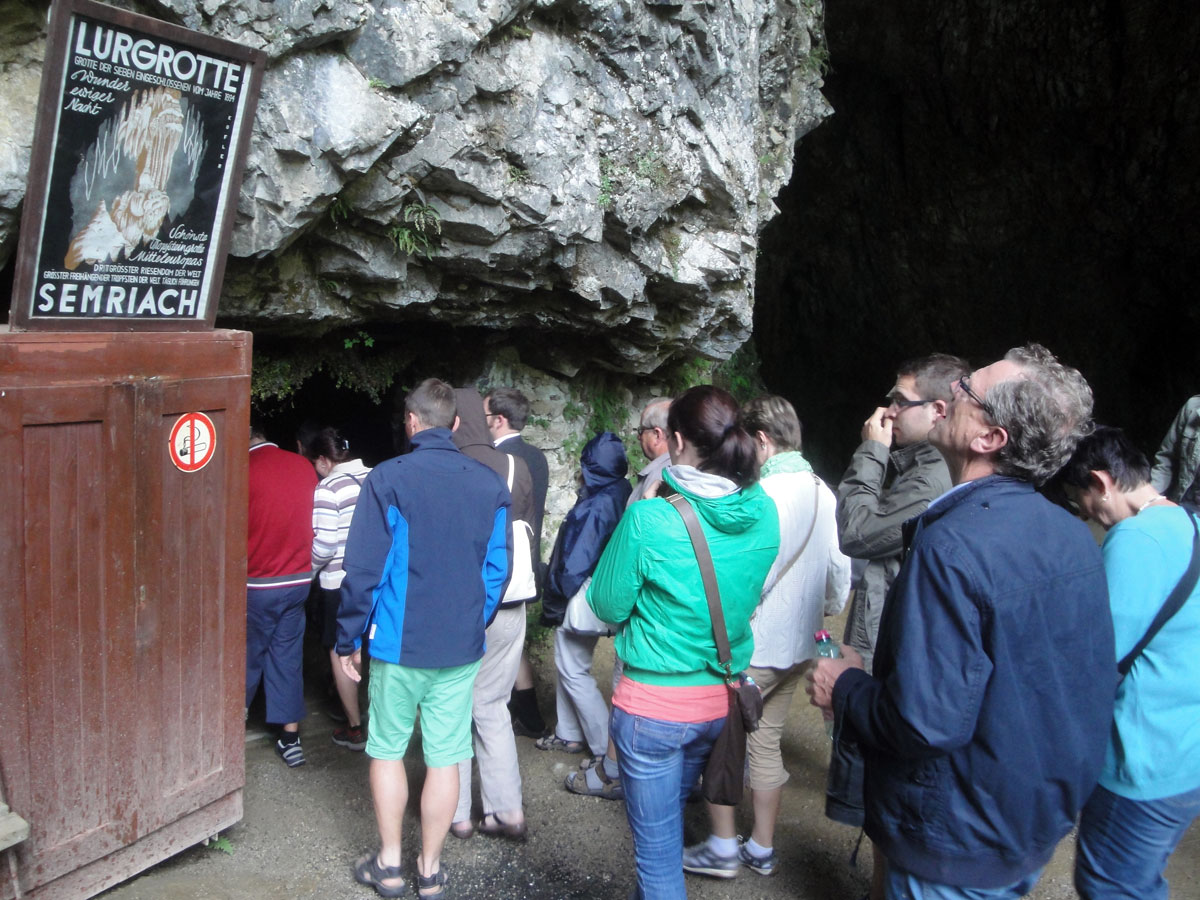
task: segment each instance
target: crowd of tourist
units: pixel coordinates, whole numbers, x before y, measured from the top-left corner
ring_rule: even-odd
[[[803,455],[801,422],[789,401],[768,394],[740,406],[729,393],[708,384],[645,405],[635,434],[645,460],[631,485],[624,443],[611,431],[592,436],[580,455],[576,499],[542,564],[540,548],[549,470],[541,451],[521,439],[530,403],[512,387],[481,394],[428,378],[407,394],[403,422],[411,451],[368,469],[334,428],[304,428],[292,454],[251,431],[246,704],[262,687],[280,758],[291,768],[306,763],[301,743],[303,610],[313,575],[341,718],[332,741],[367,754],[380,848],[353,863],[353,878],[387,898],[409,892],[400,831],[409,789],[404,759],[419,716],[424,771],[415,879],[417,897],[449,897],[452,881],[441,857],[447,836],[527,839],[516,737],[533,737],[539,750],[580,756],[565,789],[623,803],[633,844],[634,899],[681,900],[687,877],[771,876],[790,856],[774,839],[787,778],[780,746],[793,696],[802,689],[825,716],[832,739],[825,812],[830,819],[863,829],[874,854],[869,900],[1001,900],[1027,895],[1062,839],[1078,826],[1075,885],[1084,900],[1167,900],[1166,861],[1200,810],[1200,533],[1194,508],[1200,486],[1200,395],[1186,402],[1152,463],[1119,429],[1092,423],[1092,392],[1083,376],[1034,343],[974,371],[962,358],[939,353],[903,363],[883,403],[865,420],[858,445],[838,485],[823,483]],[[554,629],[555,716],[546,726],[525,654],[526,605],[541,599],[543,624]],[[712,831],[700,844],[684,847],[683,804],[703,793]],[[613,635],[611,702],[593,675],[593,654],[603,635]],[[849,603],[840,652],[827,653],[821,623]],[[735,823],[744,784],[752,828],[743,841]],[[359,682],[367,675],[368,709],[359,708]],[[1107,532],[1099,546],[1087,520]]]

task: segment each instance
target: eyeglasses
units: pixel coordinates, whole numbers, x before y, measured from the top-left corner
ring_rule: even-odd
[[[650,426],[640,425],[636,430],[636,435],[640,438],[645,432],[649,431],[653,431],[659,426]]]
[[[889,408],[893,406],[901,410],[924,405],[933,402],[933,400],[927,399],[921,399],[911,400],[899,395],[894,394],[885,397],[885,407]]]
[[[968,376],[962,376],[956,383],[956,387],[960,390],[976,403],[988,417],[994,420],[996,417],[993,407],[975,392],[970,386]]]

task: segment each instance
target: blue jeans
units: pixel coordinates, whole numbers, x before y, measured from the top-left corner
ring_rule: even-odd
[[[686,900],[682,861],[683,839],[683,810],[688,796],[703,770],[714,742],[724,725],[724,717],[707,722],[694,724],[665,721],[632,715],[613,707],[610,734],[618,750],[627,817],[631,828],[636,864],[638,895],[645,900]]]
[[[886,900],[1016,900],[1032,891],[1040,876],[1041,869],[1010,885],[999,888],[965,888],[926,881],[895,866],[889,861],[887,868],[885,891]]]
[[[1085,900],[1168,900],[1168,886],[1163,874],[1169,857],[1194,819],[1200,814],[1200,789],[1158,800],[1144,801],[1128,799],[1098,786],[1083,809],[1078,836],[1075,876],[1076,889]]]

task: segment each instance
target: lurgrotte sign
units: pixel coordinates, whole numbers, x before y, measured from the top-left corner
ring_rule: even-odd
[[[54,3],[40,97],[29,190],[25,200],[10,322],[16,328],[58,330],[114,330],[211,328],[220,291],[241,172],[265,57],[249,48],[87,0],[66,0]]]

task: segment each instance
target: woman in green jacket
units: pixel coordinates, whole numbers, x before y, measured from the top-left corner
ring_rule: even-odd
[[[673,401],[667,418],[672,465],[666,469],[659,497],[634,503],[626,512],[596,568],[587,598],[598,617],[619,627],[614,646],[625,670],[614,691],[610,732],[620,753],[620,769],[637,866],[637,897],[670,900],[686,899],[682,866],[684,802],[702,771],[728,710],[728,693],[719,664],[700,568],[681,516],[662,496],[676,492],[685,496],[698,516],[712,555],[735,671],[747,667],[754,646],[749,621],[779,546],[779,527],[775,506],[757,483],[758,466],[753,439],[742,426],[738,405],[727,392],[712,386],[697,386]]]

